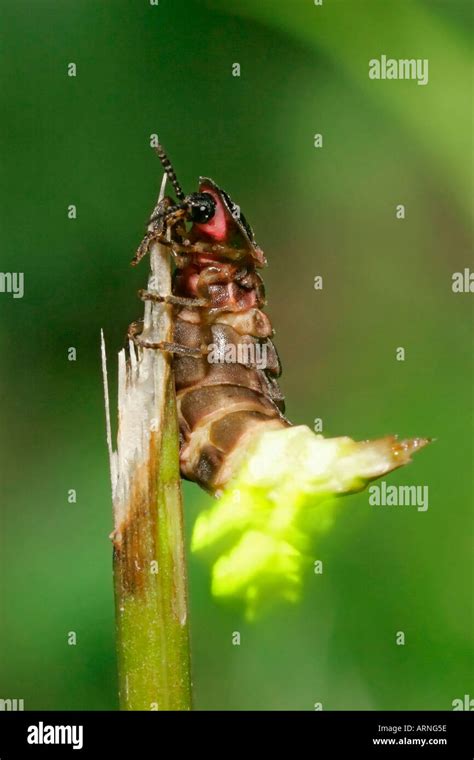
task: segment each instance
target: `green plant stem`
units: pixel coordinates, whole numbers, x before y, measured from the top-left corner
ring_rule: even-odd
[[[187,608],[187,583],[184,544],[183,518],[178,457],[178,434],[175,397],[172,376],[169,375],[163,423],[163,436],[152,435],[148,465],[139,473],[132,487],[129,515],[120,537],[114,540],[114,567],[120,707],[124,710],[191,710],[189,635]]]

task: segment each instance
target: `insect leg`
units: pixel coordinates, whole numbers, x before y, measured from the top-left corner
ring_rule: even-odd
[[[211,302],[205,299],[195,298],[189,298],[172,295],[164,296],[142,289],[137,292],[142,301],[152,301],[187,307],[210,307],[212,306]]]
[[[131,263],[134,267],[147,254],[152,243],[155,242],[172,247],[173,243],[168,240],[166,233],[172,227],[180,223],[186,216],[187,212],[187,208],[184,204],[174,205],[169,197],[165,197],[157,205],[153,211],[148,223],[149,227],[147,232],[141,242]]]
[[[130,324],[128,330],[128,338],[141,348],[162,350],[166,352],[183,356],[189,356],[193,358],[200,358],[208,354],[207,346],[203,346],[198,348],[194,348],[173,342],[163,341],[159,341],[155,342],[146,340],[139,336],[143,330],[143,319]]]
[[[226,255],[231,259],[246,253],[246,249],[240,249],[218,244],[212,244],[201,241],[194,243],[185,240],[181,243],[174,241],[162,240],[160,237],[159,242],[172,247],[174,252],[186,254],[199,254],[212,252],[213,253],[218,253],[225,256]]]
[[[148,252],[150,246],[153,240],[153,236],[152,233],[147,233],[142,240],[136,252],[134,257],[131,262],[131,266],[136,266],[141,260]]]
[[[182,204],[170,206],[163,208],[160,201],[149,220],[148,225],[154,225],[154,229],[159,232],[163,232],[163,228],[168,228],[173,226],[186,217],[188,212],[187,208],[187,204]]]
[[[164,341],[152,342],[154,341],[148,341],[137,336],[133,338],[134,343],[144,349],[150,349],[161,350],[168,353],[181,355],[182,356],[186,356],[198,359],[204,356],[208,353],[207,349],[202,348],[193,348],[172,342]]]

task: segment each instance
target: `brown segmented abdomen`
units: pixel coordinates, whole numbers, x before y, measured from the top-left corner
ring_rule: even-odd
[[[283,415],[284,401],[276,378],[280,375],[280,366],[276,350],[270,338],[272,331],[268,317],[256,307],[241,311],[214,314],[204,309],[178,309],[175,320],[174,339],[177,344],[206,351],[201,358],[176,354],[173,361],[181,437],[180,464],[183,477],[195,481],[212,493],[226,486],[233,469],[233,465],[257,431],[286,427],[290,424]],[[225,358],[227,352],[228,361],[215,361],[216,350],[221,358]]]
[[[161,145],[157,152],[178,199],[162,196],[154,209],[145,235],[132,262],[136,265],[155,242],[168,247],[176,265],[170,294],[141,292],[142,299],[173,304],[175,321],[173,341],[150,341],[140,337],[136,322],[129,329],[129,337],[144,348],[165,350],[172,355],[180,430],[180,464],[182,476],[196,482],[214,494],[224,489],[236,472],[240,455],[246,452],[259,431],[291,426],[284,416],[284,400],[278,384],[280,365],[276,350],[271,340],[273,333],[269,318],[261,310],[265,303],[264,284],[257,270],[266,265],[266,258],[239,206],[210,178],[200,177],[198,192],[185,194]]]

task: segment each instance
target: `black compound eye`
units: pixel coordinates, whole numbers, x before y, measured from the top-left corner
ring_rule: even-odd
[[[189,196],[188,199],[190,215],[192,221],[200,224],[208,222],[214,216],[216,208],[216,204],[213,197],[208,193],[202,192],[204,193],[195,193]]]

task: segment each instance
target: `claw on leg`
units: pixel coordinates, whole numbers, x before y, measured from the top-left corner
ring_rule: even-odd
[[[128,328],[127,335],[128,339],[136,343],[137,344],[138,337],[143,330],[143,319],[132,322]]]

